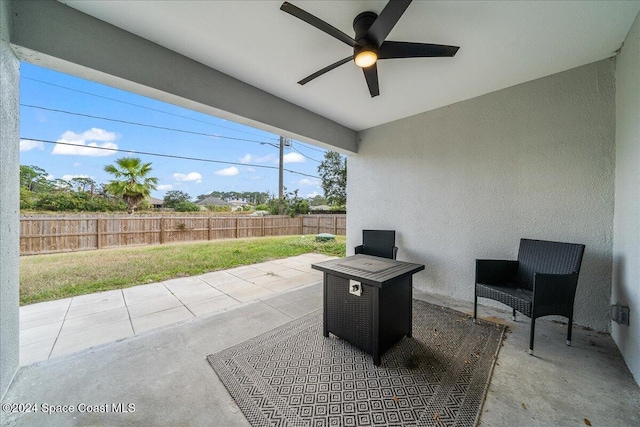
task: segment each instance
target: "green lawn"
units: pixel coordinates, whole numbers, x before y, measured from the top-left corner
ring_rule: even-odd
[[[345,256],[345,236],[337,236],[334,242],[315,242],[315,236],[284,236],[241,239],[117,249],[110,249],[62,254],[23,256],[20,260],[20,304],[22,305],[150,283],[181,277],[203,274],[208,272],[314,252],[337,256]]]

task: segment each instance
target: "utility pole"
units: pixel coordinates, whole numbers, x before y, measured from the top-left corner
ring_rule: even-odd
[[[283,195],[283,155],[285,143],[285,137],[280,136],[279,143],[279,205],[278,209],[279,215],[282,215],[284,210]]]

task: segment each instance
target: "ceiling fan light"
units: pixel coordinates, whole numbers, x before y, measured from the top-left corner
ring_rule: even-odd
[[[357,66],[364,68],[370,67],[376,63],[378,58],[376,51],[372,49],[363,49],[355,55],[354,60]]]

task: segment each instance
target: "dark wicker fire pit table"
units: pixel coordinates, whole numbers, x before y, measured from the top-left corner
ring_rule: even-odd
[[[411,337],[412,331],[412,274],[425,269],[424,265],[359,254],[354,256],[312,264],[312,268],[324,272],[323,311],[323,335],[328,338],[329,332],[372,355],[374,364],[379,367],[381,360],[381,355],[404,336]]]

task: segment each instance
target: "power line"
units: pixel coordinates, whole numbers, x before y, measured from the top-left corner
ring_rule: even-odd
[[[277,146],[268,142],[241,138],[230,137],[221,135],[198,132],[181,129],[172,128],[128,121],[103,117],[93,115],[62,110],[26,104],[20,104],[21,106],[31,108],[55,112],[73,115],[90,118],[127,124],[158,129],[189,134],[226,139],[247,142],[254,142],[263,145],[270,145]]]
[[[206,124],[217,127],[256,136],[258,135],[250,132],[220,125],[212,123],[207,121],[189,117],[133,103],[77,89],[36,79],[31,77],[21,76],[21,78],[56,87],[63,89],[80,93],[95,97],[112,101],[164,114],[184,119]],[[301,147],[318,152],[324,153],[328,150],[320,149],[306,145],[301,145]],[[262,141],[237,139],[240,140],[250,142],[256,142],[262,144],[269,144],[276,148],[280,148],[277,144],[271,143],[266,143]],[[49,110],[59,112],[70,114],[80,114],[65,111],[63,110]],[[86,115],[88,117],[106,120],[114,120],[105,118]],[[44,107],[23,105],[35,108],[47,109]],[[211,135],[214,136],[229,139],[235,139],[230,137],[224,137],[217,135]],[[266,138],[277,142],[278,138]],[[210,134],[203,134],[208,136]],[[143,126],[143,124],[137,124]]]
[[[306,155],[298,150],[295,146],[291,145],[291,148],[295,151],[297,152],[304,157],[315,162],[320,163],[322,162],[318,160],[317,160]]]
[[[323,153],[323,154],[327,152],[328,150],[319,149],[317,148],[306,145],[300,145],[304,148],[312,150]]]
[[[21,139],[51,144],[57,144],[69,146],[88,148],[110,151],[117,152],[123,152],[131,154],[137,154],[177,159],[199,161],[203,162],[224,164],[259,168],[270,169],[280,169],[276,166],[271,166],[224,161],[218,160],[197,158],[193,157],[181,156],[166,154],[121,149],[95,146],[90,146],[61,142],[25,137],[21,137]],[[284,168],[283,170],[291,173],[318,179],[320,177]]]
[[[22,78],[44,84],[92,96],[128,105],[177,117],[184,119],[207,124],[209,125],[218,127],[255,136],[259,135],[243,130],[235,129],[206,121],[193,118],[145,106],[100,95],[76,89],[65,86],[52,83],[28,77],[22,76]],[[277,140],[277,138],[270,138],[273,140]]]

